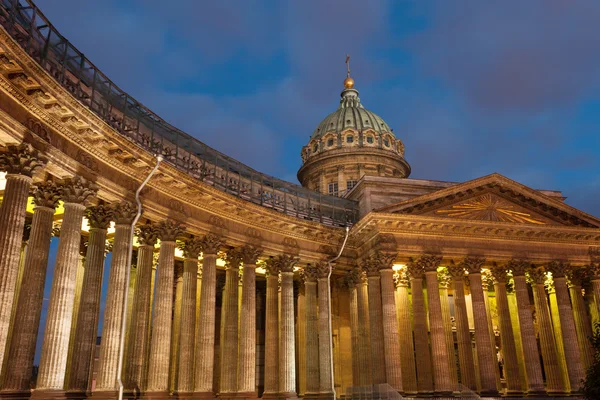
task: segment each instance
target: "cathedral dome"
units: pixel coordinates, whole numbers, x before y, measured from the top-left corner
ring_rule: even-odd
[[[381,135],[388,132],[394,138],[392,130],[383,119],[376,114],[368,110],[361,104],[358,91],[351,87],[345,89],[341,94],[340,104],[337,110],[330,114],[320,123],[312,134],[311,139],[319,138],[331,132],[340,133],[348,129],[352,129],[358,132],[363,132],[371,130]]]
[[[410,173],[410,167],[404,158],[404,144],[400,139],[396,138],[392,130],[381,117],[365,108],[361,103],[358,90],[354,87],[354,81],[349,74],[344,82],[344,89],[341,93],[340,103],[337,110],[327,116],[317,127],[310,137],[308,145],[304,146],[301,153],[303,164],[298,173],[298,178],[302,185],[319,192],[342,196],[353,188],[364,175],[406,178]]]

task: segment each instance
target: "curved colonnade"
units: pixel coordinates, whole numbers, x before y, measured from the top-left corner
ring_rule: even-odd
[[[344,395],[344,388],[386,384],[404,395],[451,396],[470,390],[491,396],[565,394],[574,393],[592,356],[587,338],[600,307],[599,221],[582,213],[556,212],[566,223],[547,226],[440,219],[402,213],[392,207],[358,219],[354,201],[331,198],[259,174],[179,132],[163,130],[164,123],[113,85],[61,37],[30,2],[3,0],[0,9],[0,142],[0,170],[6,171],[0,219],[0,398],[117,397],[119,350],[128,273],[132,274],[122,377],[126,396],[162,397],[327,398]],[[40,364],[32,387],[33,359],[40,320],[51,236],[59,235]],[[92,376],[104,262],[107,251],[112,253],[97,369]],[[466,190],[513,190],[520,199],[526,190],[505,178],[493,176],[474,181]],[[141,222],[134,227],[134,192],[155,165],[155,154],[167,157],[142,193],[143,211]],[[332,258],[344,239],[343,225],[354,222],[347,248],[338,262],[329,288],[327,260]],[[134,268],[128,271],[131,230],[135,231]],[[329,371],[329,339],[334,335],[334,374]],[[329,330],[328,315],[333,317],[333,332]],[[150,119],[156,128],[146,132]],[[332,304],[325,300],[332,290]]]

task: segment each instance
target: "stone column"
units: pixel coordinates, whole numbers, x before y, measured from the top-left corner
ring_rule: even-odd
[[[221,239],[213,234],[207,234],[202,240],[202,250],[203,254],[202,271],[202,279],[200,309],[200,319],[198,325],[199,329],[197,341],[195,348],[195,379],[194,398],[198,398],[211,399],[215,397],[213,393],[214,348],[215,330],[216,275],[216,265],[217,253],[222,244]]]
[[[305,326],[306,330],[305,334],[306,340],[306,374],[307,386],[305,394],[305,399],[313,399],[319,397],[320,385],[319,338],[317,304],[317,282],[319,274],[317,267],[309,264],[304,268],[305,290],[305,310],[306,322]]]
[[[418,391],[413,342],[413,331],[411,319],[411,310],[408,290],[409,282],[407,271],[404,269],[397,272],[394,277],[396,288],[396,308],[398,316],[400,349],[400,358],[402,374],[403,392],[408,396],[416,395]]]
[[[540,341],[546,379],[546,390],[549,395],[561,394],[566,392],[565,384],[560,367],[554,333],[551,320],[547,297],[544,286],[547,278],[546,272],[543,267],[529,269],[529,275],[532,280],[537,320],[539,329]]]
[[[397,254],[377,253],[377,261],[380,273],[381,291],[381,296],[383,320],[383,329],[385,356],[386,373],[387,383],[394,389],[399,392],[403,392],[403,387],[401,363],[401,356],[398,319],[396,309],[394,275],[392,268]]]
[[[366,275],[365,272],[359,273],[359,282],[357,285],[357,301],[358,321],[359,327],[358,331],[359,351],[359,356],[360,374],[359,376],[360,386],[367,386],[373,384],[372,375],[371,349],[370,344],[370,329],[369,327],[370,321],[368,299],[368,283]]]
[[[181,226],[172,221],[162,221],[157,227],[160,244],[158,267],[158,276],[156,286],[156,294],[150,351],[147,389],[146,396],[153,398],[169,398],[169,380],[170,348],[172,329],[174,272],[174,254],[176,246],[176,239],[183,231]]]
[[[429,345],[429,338],[427,324],[427,317],[424,300],[423,291],[423,275],[424,273],[423,264],[412,261],[407,265],[407,272],[410,278],[412,293],[413,318],[415,351],[417,355],[416,362],[417,382],[419,395],[431,395],[434,389],[433,384],[431,355]]]
[[[31,398],[46,398],[55,394],[63,394],[65,379],[67,358],[75,292],[76,277],[79,258],[82,218],[88,200],[96,194],[97,185],[78,177],[66,181],[60,190],[65,209],[58,248],[44,337],[36,389]]]
[[[78,312],[81,301],[83,281],[86,260],[85,259],[87,244],[86,238],[82,235],[80,243],[80,254],[76,277],[75,292],[72,318],[68,353],[67,360],[65,382],[65,388],[70,387],[70,376],[72,373],[72,364],[74,355],[75,341],[75,336],[78,323]]]
[[[321,398],[328,399],[333,399],[333,372],[331,366],[332,361],[331,357],[332,353],[331,343],[332,333],[329,324],[329,319],[331,308],[328,296],[330,292],[330,288],[328,280],[329,268],[327,262],[321,262],[316,265],[318,273],[318,343],[319,381],[320,384],[319,389]]]
[[[503,266],[494,265],[491,270],[494,280],[494,285],[496,296],[500,333],[502,354],[504,358],[504,372],[506,380],[506,395],[517,395],[522,393],[518,361],[515,341],[509,308],[506,285],[507,281],[507,269]]]
[[[381,293],[379,266],[376,257],[371,257],[365,261],[363,267],[367,275],[368,283],[368,297],[370,337],[371,357],[373,384],[381,384],[387,382],[386,371],[384,341]]]
[[[477,390],[475,371],[473,356],[471,337],[468,321],[464,287],[465,271],[463,266],[452,263],[447,269],[452,276],[453,282],[455,309],[455,319],[461,380],[462,385],[471,390]]]
[[[431,335],[431,345],[432,357],[435,361],[433,364],[433,376],[435,392],[441,395],[450,395],[453,390],[450,378],[450,373],[447,362],[448,358],[448,349],[447,349],[438,284],[437,269],[442,259],[442,256],[432,255],[425,255],[420,257],[418,261],[424,268],[426,277],[429,315],[429,323]],[[441,360],[446,360],[446,364]]]
[[[600,322],[600,260],[592,259],[588,269],[591,271],[591,288],[593,292],[594,303],[594,307],[592,307],[592,311],[595,307],[597,317],[598,318],[592,321],[593,323]]]
[[[588,314],[582,293],[582,289],[583,281],[588,279],[588,270],[584,267],[579,268],[573,268],[569,271],[570,295],[573,306],[574,318],[578,339],[579,346],[582,357],[584,372],[593,364],[593,353],[590,342],[588,338],[592,336],[592,330],[590,318]]]
[[[567,286],[566,273],[570,266],[562,261],[553,261],[546,266],[552,274],[556,293],[560,323],[561,328],[569,381],[572,392],[578,392],[585,375],[583,370],[582,359],[579,347],[578,340],[571,303]]]
[[[266,262],[267,279],[266,288],[265,349],[265,366],[264,375],[265,377],[263,399],[277,399],[279,390],[279,312],[278,289],[278,283],[279,265],[273,258],[269,258]]]
[[[527,383],[527,393],[533,395],[541,394],[545,393],[536,337],[533,322],[532,312],[526,283],[525,270],[531,264],[522,260],[512,260],[507,264],[506,268],[512,271],[519,318],[519,324],[521,335],[521,339],[523,347],[524,363],[526,371]]]
[[[178,398],[190,398],[194,389],[194,350],[196,319],[196,293],[199,256],[202,249],[202,243],[199,239],[193,238],[184,243],[181,247],[185,258],[184,262],[183,277],[182,299],[180,325],[178,378],[176,391]]]
[[[349,270],[344,277],[344,284],[349,293],[349,307],[352,353],[352,385],[356,387],[361,385],[360,384],[359,341],[359,331],[358,306],[357,291],[356,286],[360,280],[360,275],[356,269]]]
[[[437,275],[438,280],[439,294],[441,306],[443,323],[447,350],[451,385],[453,392],[460,392],[460,388],[458,382],[458,374],[456,362],[456,356],[454,342],[454,337],[452,329],[452,322],[450,312],[450,306],[448,290],[452,278],[447,269],[448,268],[443,268]]]
[[[12,338],[8,352],[8,357],[10,368],[6,368],[1,394],[8,392],[29,392],[37,337],[39,327],[48,259],[48,255],[52,233],[53,217],[60,194],[59,189],[55,183],[49,181],[36,186],[33,195],[33,201],[35,205],[28,247],[25,257],[22,281],[27,283],[21,286],[16,307],[16,316],[12,330]]]
[[[297,282],[297,297],[296,332],[297,341],[296,350],[298,383],[298,397],[304,397],[306,392],[306,313],[306,304],[305,289],[303,271],[300,274],[301,282]]]
[[[4,151],[0,152],[0,171],[6,171],[6,183],[3,200],[0,209],[0,370],[4,364],[4,359],[9,329],[10,320],[12,312],[20,260],[23,230],[25,223],[27,201],[32,180],[32,175],[44,166],[47,159],[28,144],[21,144],[17,146],[10,146]],[[0,371],[0,377],[4,375],[3,371]]]
[[[177,390],[179,360],[180,354],[179,347],[181,320],[182,299],[183,293],[183,265],[178,261],[176,261],[174,269],[174,296],[173,311],[172,328],[170,344],[171,348],[170,352],[169,379],[169,392],[172,393]]]
[[[98,373],[96,379],[96,385],[93,396],[103,398],[116,398],[118,394],[118,387],[117,378],[122,327],[125,295],[125,291],[128,283],[127,279],[129,256],[129,249],[132,237],[132,223],[138,208],[129,202],[124,202],[114,207],[115,232],[106,301],[98,367]]]
[[[255,271],[258,258],[261,254],[263,250],[250,246],[241,246],[240,253],[243,263],[242,292],[241,309],[239,355],[238,382],[238,398],[244,398],[248,400],[257,398],[256,385],[256,271]]]
[[[276,261],[279,266],[281,277],[281,310],[280,333],[279,370],[279,399],[293,399],[297,398],[296,390],[295,363],[294,313],[293,294],[293,269],[299,260],[289,255],[281,255],[276,258]]]
[[[222,305],[222,322],[223,331],[221,337],[221,343],[222,353],[220,359],[221,363],[220,371],[221,372],[219,398],[234,398],[237,391],[238,344],[238,296],[239,268],[242,263],[242,257],[239,251],[232,249],[227,252],[226,259],[226,274],[225,287]]]
[[[157,241],[157,231],[154,225],[147,224],[140,227],[137,232],[137,237],[139,243],[137,261],[137,275],[134,290],[136,294],[133,300],[132,309],[131,330],[128,337],[130,354],[124,362],[128,363],[126,370],[126,376],[124,380],[125,390],[139,395],[141,392],[145,391],[144,378],[144,372],[147,368],[146,355],[148,353],[149,343],[147,336],[150,321],[148,317],[151,307],[152,298],[151,282],[152,284],[154,247]]]
[[[486,395],[491,396],[498,395],[498,389],[496,385],[496,372],[495,374],[497,359],[492,345],[484,296],[482,285],[481,269],[485,261],[483,258],[471,257],[466,257],[463,263],[469,274],[469,278],[473,307],[475,331],[475,341],[478,359],[480,382],[481,386],[480,393]]]

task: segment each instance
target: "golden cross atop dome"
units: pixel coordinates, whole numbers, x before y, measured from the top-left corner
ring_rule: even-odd
[[[350,76],[350,55],[348,54],[346,54],[346,60],[345,62],[347,66],[347,78],[344,80],[344,84],[345,88],[350,89],[354,87],[354,81]]]

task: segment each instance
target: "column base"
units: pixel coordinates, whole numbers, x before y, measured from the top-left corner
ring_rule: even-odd
[[[114,400],[118,399],[118,397],[119,391],[109,390],[107,391],[96,391],[92,392],[90,398],[94,400]],[[70,398],[69,393],[67,393],[68,398]]]
[[[262,399],[269,400],[275,400],[279,399],[279,393],[270,392],[267,392],[263,393]],[[306,399],[306,394],[305,397]]]
[[[216,400],[216,395],[212,392],[193,392],[192,395],[192,399],[195,400]]]
[[[92,396],[92,394],[84,391],[67,391],[66,394],[67,399],[76,400],[82,400]]]
[[[179,399],[191,400],[193,397],[194,393],[192,392],[177,392],[173,394],[173,397]]]
[[[278,395],[278,399],[281,400],[298,400],[297,393],[295,392],[280,392]]]
[[[131,400],[135,400],[140,399],[143,395],[141,391],[141,390],[138,389],[134,390],[128,389],[123,391],[123,399]]]
[[[258,396],[256,392],[238,392],[236,395],[236,399],[243,400],[257,400],[258,398]]]
[[[141,397],[144,399],[149,400],[168,400],[170,399],[170,395],[168,391],[162,391],[158,392],[147,392],[143,393]]]
[[[545,390],[529,390],[531,391],[524,392],[524,395],[522,396],[533,397],[547,397],[547,394]]]
[[[505,397],[520,397],[524,396],[524,392],[519,390],[506,390],[506,391],[504,394]]]
[[[327,392],[325,393],[319,393],[318,398],[318,399],[323,400],[335,400],[332,392]]]
[[[0,391],[0,399],[3,400],[27,400],[31,397],[32,393],[30,390],[18,391],[10,391],[6,390],[8,391]]]
[[[500,393],[496,390],[481,390],[481,391],[477,393],[481,396],[479,397],[501,397]]]
[[[34,390],[31,394],[30,399],[35,400],[64,400],[68,399],[67,394],[68,393],[63,390],[40,389],[38,390]]]
[[[419,391],[416,397],[422,397],[427,398],[435,396],[433,391]]]

